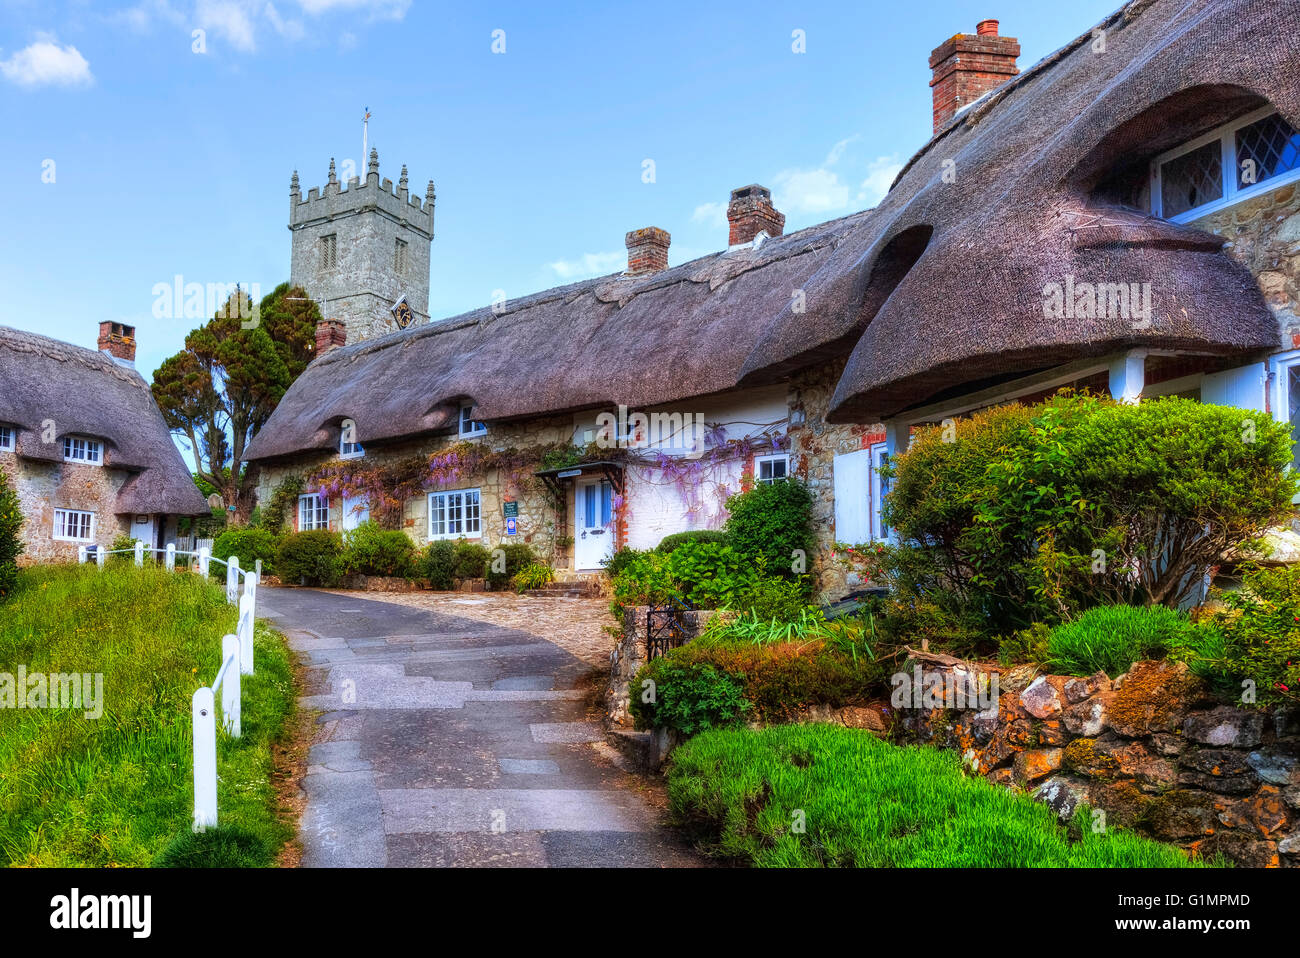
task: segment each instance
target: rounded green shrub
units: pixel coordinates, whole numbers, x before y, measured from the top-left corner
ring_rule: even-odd
[[[281,580],[287,583],[322,586],[336,585],[342,570],[342,540],[338,534],[324,530],[311,530],[287,535],[281,540],[276,556],[276,571]]]
[[[249,527],[229,527],[215,539],[212,548],[212,557],[227,561],[233,556],[238,556],[241,569],[249,570],[254,569],[258,559],[262,561],[264,574],[276,574],[275,565],[278,543],[276,535],[268,529]]]
[[[670,534],[664,537],[656,547],[655,551],[666,554],[670,553],[683,544],[690,542],[710,542],[727,543],[728,535],[725,529],[717,530],[693,530]]]
[[[383,529],[373,521],[365,521],[343,535],[342,569],[346,574],[354,575],[406,577],[414,572],[416,563],[416,547],[403,531]]]
[[[729,515],[726,526],[726,542],[748,563],[763,562],[766,574],[795,579],[809,570],[816,554],[816,541],[812,523],[812,497],[806,484],[796,478],[758,485],[728,498],[726,505]]]
[[[490,550],[478,543],[460,539],[455,542],[454,547],[455,569],[455,577],[462,579],[474,579],[487,577],[491,554]]]
[[[455,545],[447,540],[436,540],[431,542],[420,559],[420,574],[429,580],[431,588],[437,590],[452,590],[456,569]]]
[[[524,568],[537,562],[537,558],[531,547],[524,543],[512,543],[497,547],[489,553],[488,571],[486,577],[491,588],[496,589],[503,588]]]

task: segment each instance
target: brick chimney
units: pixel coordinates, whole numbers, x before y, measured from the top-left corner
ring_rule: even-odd
[[[343,321],[336,319],[321,320],[316,326],[315,337],[315,350],[316,358],[323,356],[336,347],[340,347],[346,344],[346,326]]]
[[[998,35],[999,21],[990,19],[977,24],[975,35],[958,34],[948,39],[931,53],[929,63],[934,73],[931,82],[933,101],[933,129],[935,133],[962,109],[1018,73],[1016,61],[1021,49],[1017,39]]]
[[[648,227],[628,232],[625,237],[628,255],[627,275],[644,275],[658,272],[666,269],[668,265],[667,256],[671,238],[668,232],[656,227]]]
[[[770,238],[781,237],[786,217],[773,207],[769,190],[757,184],[752,184],[732,191],[727,212],[729,227],[729,246],[735,246],[751,242],[760,231],[766,232]]]
[[[135,327],[110,321],[100,323],[97,347],[99,351],[107,353],[122,364],[134,365],[136,353]]]

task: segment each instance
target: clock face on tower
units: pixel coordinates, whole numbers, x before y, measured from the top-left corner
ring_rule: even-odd
[[[397,301],[391,309],[397,323],[400,329],[406,329],[411,325],[414,319],[414,313],[403,297]]]

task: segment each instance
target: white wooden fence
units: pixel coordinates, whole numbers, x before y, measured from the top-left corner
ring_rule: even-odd
[[[222,659],[212,686],[197,689],[192,697],[194,788],[193,830],[199,832],[218,823],[217,794],[215,701],[217,693],[221,696],[222,725],[227,734],[239,739],[241,732],[241,676],[254,674],[253,638],[258,584],[261,572],[259,559],[254,570],[241,570],[237,555],[225,561],[210,556],[210,546],[203,545],[196,551],[176,549],[176,543],[169,543],[165,549],[147,549],[142,541],[137,541],[133,550],[105,550],[97,547],[94,552],[95,563],[102,569],[109,554],[133,554],[136,567],[143,566],[145,551],[162,554],[166,570],[175,571],[177,555],[196,560],[199,574],[208,577],[213,562],[225,567],[227,602],[238,605],[237,634],[223,636]],[[79,561],[86,562],[89,556],[87,546],[79,548]],[[239,589],[239,578],[243,576],[243,593]]]

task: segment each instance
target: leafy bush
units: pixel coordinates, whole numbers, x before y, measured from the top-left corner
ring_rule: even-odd
[[[512,582],[517,590],[521,593],[531,589],[538,589],[543,588],[555,580],[555,573],[551,566],[541,562],[535,562],[521,568],[512,578]]]
[[[763,560],[769,573],[788,578],[795,578],[806,570],[816,553],[816,541],[812,523],[812,498],[807,485],[795,478],[755,486],[728,498],[726,505],[729,515],[726,526],[726,540],[747,563]]]
[[[639,670],[633,684],[630,710],[639,727],[672,728],[688,736],[710,728],[721,727],[741,721],[750,706],[738,681],[709,663],[682,660],[666,656],[653,660]]]
[[[735,601],[733,608],[740,611],[746,611],[758,619],[792,622],[800,619],[807,612],[810,587],[805,576],[789,579],[758,576],[743,591]]]
[[[622,568],[613,581],[614,599],[610,610],[618,617],[627,606],[665,603],[678,598],[695,608],[705,609],[732,607],[740,597],[752,589],[759,571],[729,545],[713,542],[687,541],[668,554],[655,551],[631,554],[621,561]]]
[[[324,530],[310,530],[286,535],[280,542],[276,557],[276,568],[278,576],[286,583],[299,583],[307,585],[331,586],[336,584],[342,570],[342,540],[338,534]]]
[[[0,598],[4,598],[14,590],[17,579],[17,557],[22,553],[24,548],[19,536],[23,521],[16,492],[11,488],[6,472],[0,468]]]
[[[688,826],[709,853],[759,867],[1185,867],[1192,863],[1181,851],[1112,826],[1103,832],[1059,824],[1053,811],[1043,804],[977,777],[965,776],[958,754],[928,747],[899,747],[878,740],[866,731],[817,724],[706,731],[674,751],[667,773],[670,812],[677,823]],[[805,823],[804,830],[790,827],[795,820]]]
[[[1180,656],[1186,658],[1192,671],[1211,681],[1216,690],[1231,700],[1241,699],[1246,682],[1252,683],[1259,704],[1300,703],[1300,566],[1246,568],[1240,590],[1221,594],[1225,610],[1210,615],[1194,645]]]
[[[119,533],[108,548],[107,562],[134,562],[134,551],[137,539],[127,534]],[[143,558],[147,561],[153,557],[147,550]]]
[[[1165,658],[1171,650],[1187,645],[1192,640],[1197,627],[1181,612],[1161,606],[1140,607],[1116,605],[1094,607],[1073,621],[1052,627],[1048,636],[1045,666],[1057,674],[1089,675],[1102,670],[1112,678],[1126,671],[1136,660]]]
[[[467,579],[486,578],[491,557],[490,550],[480,544],[461,539],[454,543],[454,558],[455,562],[454,573],[456,578]]]
[[[701,713],[719,718],[713,724],[721,724],[722,714],[708,710],[719,698],[699,677],[705,667],[727,678],[742,690],[747,717],[767,722],[789,721],[811,705],[838,707],[864,704],[883,689],[887,670],[864,641],[840,634],[841,629],[821,622],[803,624],[787,640],[781,635],[758,633],[759,642],[744,622],[709,627],[703,636],[643,665],[632,682],[631,713],[640,727],[669,727],[690,735],[700,722],[689,720]],[[645,704],[638,699],[645,680],[654,681],[657,701]],[[740,711],[726,713],[738,719]]]
[[[904,545],[883,552],[875,576],[893,587],[902,602],[930,606],[990,634],[1007,634],[1036,620],[1057,621],[1094,605],[1159,603],[1175,608],[1191,596],[1209,569],[1289,513],[1300,473],[1285,471],[1291,456],[1289,430],[1263,413],[1169,397],[1130,404],[1065,392],[1030,408],[1016,404],[978,412],[954,425],[920,430],[885,470],[892,483],[883,518]]]
[[[497,555],[497,550],[492,550],[487,572],[488,585],[494,589],[504,588],[523,568],[538,562],[537,557],[530,546],[524,543],[512,543],[496,547],[502,555]]]
[[[667,554],[673,551],[682,544],[689,542],[712,542],[727,543],[727,532],[723,530],[690,530],[665,536],[656,547],[655,551]]]
[[[606,573],[611,579],[616,577],[630,566],[638,562],[650,553],[646,550],[639,550],[628,547],[624,547],[619,549],[602,562]]]
[[[431,588],[438,590],[451,590],[456,570],[455,545],[447,540],[436,540],[430,543],[420,561],[420,573],[430,581]]]
[[[254,569],[258,558],[263,562],[263,574],[275,574],[275,563],[278,547],[277,536],[268,529],[251,527],[232,527],[220,534],[213,542],[212,556],[224,561],[238,555],[240,567],[247,570]]]
[[[259,520],[263,527],[277,535],[284,531],[286,517],[296,505],[298,498],[306,488],[305,478],[299,475],[291,475],[286,477],[276,486],[264,507],[259,506]]]
[[[367,520],[343,535],[342,569],[348,574],[355,575],[406,577],[414,572],[416,548],[410,538],[402,531],[382,529],[377,523]]]

